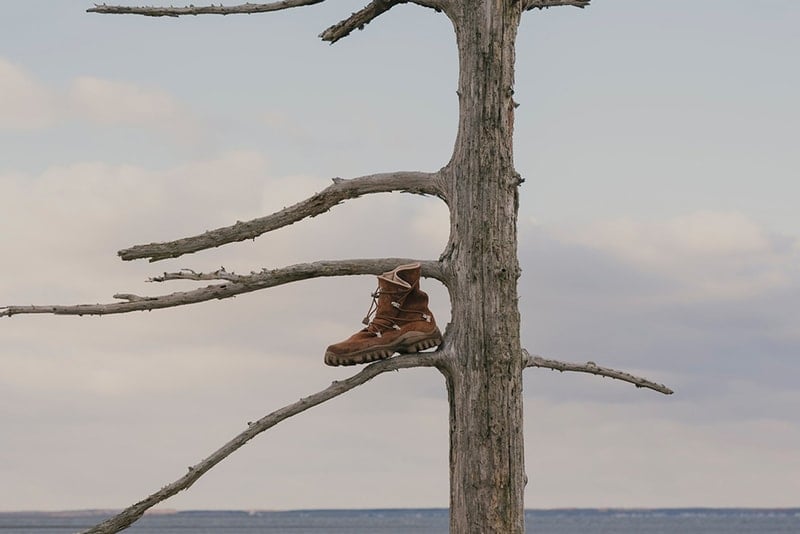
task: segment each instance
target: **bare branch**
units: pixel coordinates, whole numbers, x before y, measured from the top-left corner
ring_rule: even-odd
[[[332,44],[347,36],[355,29],[362,30],[364,26],[376,18],[396,5],[401,3],[405,3],[409,0],[373,0],[365,7],[359,11],[354,13],[346,19],[330,27],[323,32],[319,36],[323,41],[327,41]]]
[[[566,6],[570,6],[577,7],[582,9],[590,4],[590,0],[526,0],[524,10],[541,9],[539,10],[547,9],[551,7]]]
[[[191,269],[181,269],[180,271],[171,273],[165,272],[161,275],[149,278],[147,282],[163,282],[173,280],[182,280],[203,281],[222,280],[234,282],[238,282],[244,279],[248,278],[248,276],[239,275],[232,272],[228,272],[223,266],[219,269],[209,273],[199,273]],[[251,272],[249,277],[251,278],[259,273],[255,272]],[[263,268],[261,274],[270,270]]]
[[[299,264],[281,269],[278,271],[291,271],[296,274],[301,272],[305,275],[314,269],[323,272],[312,277],[355,275],[364,274],[380,274],[401,265],[411,263],[420,263],[422,276],[439,280],[443,280],[444,276],[440,263],[436,261],[422,261],[403,258],[382,258],[378,259],[367,259],[320,261],[309,264]],[[149,278],[149,282],[162,282],[174,280],[190,280],[197,281],[222,280],[249,285],[261,284],[264,277],[273,277],[276,270],[263,269],[259,272],[252,272],[248,275],[241,275],[229,272],[222,267],[218,270],[208,273],[199,273],[189,269],[182,269],[177,272],[170,273],[166,272],[159,276]]]
[[[21,314],[89,315],[106,315],[175,307],[212,300],[229,298],[234,296],[301,280],[323,277],[372,274],[376,275],[390,270],[399,265],[417,262],[418,260],[403,258],[382,258],[327,261],[299,264],[272,270],[266,270],[248,275],[237,275],[223,270],[208,274],[197,273],[187,270],[176,273],[165,273],[161,276],[152,278],[151,281],[161,281],[181,279],[192,280],[224,280],[226,283],[214,284],[198,289],[153,297],[144,297],[128,294],[117,294],[113,297],[125,301],[103,304],[7,306],[0,308],[0,318]],[[444,274],[438,261],[420,261],[422,275],[444,281]]]
[[[332,44],[343,38],[348,36],[354,29],[363,30],[366,25],[379,16],[398,4],[411,3],[441,11],[446,5],[447,0],[373,0],[366,6],[357,12],[351,14],[351,16],[330,27],[319,35],[322,40],[330,42]]]
[[[360,385],[385,372],[417,367],[438,367],[445,356],[441,351],[431,353],[407,354],[370,364],[358,373],[342,381],[335,381],[327,388],[277,410],[252,423],[247,423],[249,427],[202,461],[188,468],[188,472],[177,480],[124,510],[117,515],[87,530],[82,534],[106,534],[115,533],[128,527],[140,518],[149,508],[188,488],[208,471],[256,436],[284,420],[338,396]]]
[[[147,258],[152,262],[220,246],[224,244],[255,238],[265,233],[323,213],[345,200],[375,193],[398,191],[416,194],[443,196],[437,173],[407,172],[396,172],[364,176],[347,180],[335,177],[331,186],[305,200],[272,214],[245,222],[240,221],[233,225],[209,231],[202,234],[173,241],[140,245],[119,251],[118,255],[124,260]]]
[[[451,0],[409,0],[409,2],[420,6],[429,8],[433,9],[437,11],[442,11],[451,4]]]
[[[86,10],[91,13],[112,14],[134,14],[153,17],[174,17],[190,15],[215,14],[219,15],[242,14],[250,14],[282,10],[297,7],[308,6],[320,3],[325,0],[282,0],[274,2],[254,4],[250,3],[235,6],[211,5],[207,6],[165,7],[158,7],[144,6],[140,7],[120,6],[102,4]]]
[[[535,367],[546,368],[559,371],[571,371],[588,373],[620,380],[634,384],[638,388],[648,388],[667,395],[673,394],[673,391],[665,386],[640,377],[635,376],[625,372],[603,367],[597,366],[594,362],[590,361],[583,364],[563,362],[556,360],[546,359],[536,355],[530,355],[527,351],[523,349],[526,364],[525,367]]]

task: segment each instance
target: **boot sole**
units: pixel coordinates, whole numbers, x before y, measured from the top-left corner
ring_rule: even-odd
[[[436,347],[442,343],[441,332],[437,329],[430,333],[426,333],[414,331],[403,334],[392,345],[374,346],[361,351],[344,355],[337,355],[326,351],[324,360],[327,365],[334,366],[347,366],[361,364],[390,358],[395,353],[414,353],[431,348]]]

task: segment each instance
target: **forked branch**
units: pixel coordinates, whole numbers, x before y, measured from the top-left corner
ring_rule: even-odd
[[[139,245],[119,251],[118,255],[124,260],[147,258],[152,262],[168,258],[172,258],[238,241],[253,239],[263,234],[292,224],[306,218],[320,215],[345,200],[359,197],[367,194],[398,191],[416,194],[443,196],[437,173],[409,172],[396,172],[364,176],[347,180],[335,177],[332,185],[309,198],[275,213],[245,222],[240,221],[233,225],[209,231],[202,234],[172,241]]]
[[[229,298],[238,295],[302,280],[323,277],[372,274],[377,275],[390,270],[399,265],[416,262],[417,260],[402,258],[382,258],[327,261],[299,264],[272,270],[265,270],[247,275],[239,275],[222,270],[209,274],[197,273],[187,270],[176,273],[165,273],[161,276],[152,278],[151,281],[162,281],[179,279],[198,280],[221,280],[225,283],[209,285],[198,289],[151,297],[128,294],[117,294],[113,297],[123,301],[103,304],[10,306],[0,307],[0,318],[21,314],[89,315],[106,315],[175,307],[207,301]],[[420,261],[422,276],[444,280],[444,274],[438,261]]]
[[[252,14],[282,10],[297,7],[308,6],[320,3],[325,0],[282,0],[268,3],[248,3],[234,6],[212,5],[207,6],[165,7],[144,6],[138,7],[101,4],[87,10],[86,12],[106,14],[134,14],[153,17],[174,17],[191,15],[214,14],[219,15],[242,14]]]
[[[523,349],[526,367],[535,367],[546,368],[559,371],[570,371],[588,373],[620,380],[633,384],[638,388],[647,388],[668,395],[673,394],[672,390],[665,386],[640,377],[635,376],[625,372],[599,366],[591,361],[582,364],[565,362],[550,359],[546,359],[536,355],[530,355],[527,351]]]
[[[117,515],[87,530],[82,534],[106,534],[115,533],[128,527],[140,518],[151,507],[188,488],[204,474],[256,436],[286,419],[340,395],[356,387],[385,372],[416,367],[432,367],[439,366],[445,354],[438,352],[402,355],[368,365],[358,373],[342,381],[335,381],[327,388],[277,410],[252,423],[247,423],[249,427],[202,461],[188,468],[188,472],[182,477],[122,511]]]
[[[525,0],[524,10],[540,9],[540,10],[552,7],[565,6],[570,6],[577,7],[582,9],[590,4],[590,0]]]

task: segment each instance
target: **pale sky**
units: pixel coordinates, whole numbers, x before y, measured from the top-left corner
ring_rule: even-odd
[[[677,391],[671,398],[603,378],[533,369],[525,371],[527,507],[800,506],[800,426],[800,154],[797,143],[800,120],[800,2],[595,0],[589,9],[562,8],[527,13],[518,39],[516,163],[525,181],[520,209],[522,343],[533,353],[569,361],[591,360],[665,383]],[[447,213],[440,201],[397,194],[363,198],[256,240],[154,264],[120,262],[115,251],[136,244],[181,237],[269,213],[326,187],[331,179],[394,170],[436,170],[449,159],[457,126],[454,32],[444,16],[415,6],[401,6],[332,47],[315,36],[366,2],[331,0],[321,5],[262,15],[165,19],[85,14],[90,2],[31,0],[5,5],[0,23],[0,305],[110,302],[115,292],[154,295],[191,287],[191,283],[146,284],[147,277],[182,268],[245,272],[317,259],[394,256],[436,259],[447,239]],[[356,371],[323,365],[324,348],[358,330],[375,284],[373,276],[309,281],[185,308],[98,318],[18,316],[0,322],[0,510],[121,508],[175,479],[259,417]],[[448,503],[448,418],[443,377],[427,369],[391,373],[264,433],[163,507],[182,509],[247,509],[443,507]],[[423,281],[439,323],[449,320],[446,292],[433,281]]]

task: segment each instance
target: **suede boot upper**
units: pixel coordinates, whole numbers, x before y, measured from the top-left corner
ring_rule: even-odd
[[[419,289],[420,273],[420,264],[416,263],[400,266],[378,276],[378,288],[373,295],[373,302],[367,315],[363,321],[366,327],[343,341],[329,346],[325,354],[325,363],[329,365],[352,365],[387,358],[398,352],[415,352],[440,345],[441,335],[436,325],[433,315],[428,307],[428,295]]]

